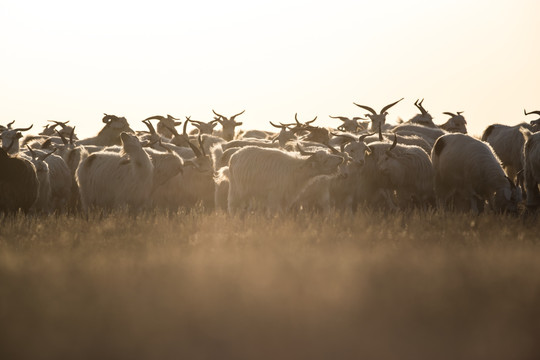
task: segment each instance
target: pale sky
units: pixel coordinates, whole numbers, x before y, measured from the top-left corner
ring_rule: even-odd
[[[470,133],[480,134],[487,125],[495,122],[513,124],[534,119],[523,115],[523,109],[540,111],[540,0],[366,1],[161,1],[48,1],[0,0],[0,99],[0,125],[16,119],[16,126],[34,125],[40,128],[50,119],[68,121],[77,126],[79,137],[95,135],[102,126],[103,113],[125,116],[134,129],[146,129],[139,120],[158,114],[208,121],[212,119],[212,108],[225,116],[247,110],[239,119],[246,129],[269,129],[268,121],[291,122],[298,111],[300,121],[318,116],[318,126],[336,126],[341,123],[328,115],[359,116],[367,112],[355,106],[353,101],[378,109],[405,96],[403,101],[390,110],[389,123],[400,117],[406,120],[417,112],[413,104],[417,98],[425,98],[424,105],[439,124],[447,120],[442,111],[464,111]]]

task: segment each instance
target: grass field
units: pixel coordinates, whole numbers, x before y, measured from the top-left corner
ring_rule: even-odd
[[[91,215],[89,220],[65,216],[0,219],[0,359],[98,359],[102,358],[151,359],[539,359],[540,351],[540,221],[485,214],[478,217],[462,214],[413,213],[396,214],[362,211],[354,215],[301,215],[271,218],[253,214],[242,218],[197,212],[174,214],[150,213],[134,218],[119,212],[104,218]]]

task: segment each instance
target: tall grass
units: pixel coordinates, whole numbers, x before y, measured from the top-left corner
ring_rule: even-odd
[[[134,217],[120,211],[103,218],[94,213],[88,220],[76,216],[18,217],[0,220],[0,357],[4,359],[114,358],[237,359],[530,359],[540,358],[540,254],[538,221],[485,214],[477,217],[460,214],[421,213],[389,214],[365,211],[352,215],[301,215],[270,218],[256,214],[242,218],[196,212],[175,214],[149,213]]]

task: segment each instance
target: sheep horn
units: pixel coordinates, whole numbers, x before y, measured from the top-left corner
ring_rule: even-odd
[[[212,109],[212,112],[217,116],[220,118],[228,119],[226,117],[217,113]]]
[[[72,129],[72,130],[70,134],[70,138],[69,140],[70,144],[71,144],[75,143],[73,141],[74,136],[75,126]]]
[[[390,151],[396,147],[397,143],[397,134],[394,134],[394,138],[393,142],[391,146],[387,151]]]
[[[147,126],[149,130],[152,135],[156,134],[156,131],[152,124],[149,120],[143,120],[142,122]]]
[[[344,121],[351,120],[349,118],[340,116],[330,116],[329,114],[329,117],[334,119],[338,119],[342,121]]]
[[[524,108],[524,114],[527,115],[533,114],[540,115],[540,111],[533,111],[527,112]]]
[[[269,123],[274,127],[282,129],[286,126],[282,126],[284,125],[282,123],[281,126],[276,125],[274,124],[270,121]]]
[[[199,158],[203,156],[200,150],[193,144],[188,140],[187,139],[188,144],[195,154],[197,158]]]
[[[230,119],[231,121],[235,121],[234,120],[237,116],[242,115],[245,111],[244,109],[243,111],[237,114],[232,116]]]
[[[54,148],[54,150],[52,152],[42,155],[43,156],[38,159],[41,161],[43,161],[48,157],[54,153],[58,150],[58,148]]]
[[[12,129],[12,125],[14,124],[15,120],[11,121],[11,122],[7,124],[7,129]]]
[[[37,158],[35,152],[31,149],[29,145],[26,145],[26,146],[29,151],[31,155],[33,160],[36,160]],[[10,149],[13,144],[13,141],[12,143],[6,152],[9,152]]]
[[[362,105],[357,104],[353,102],[353,104],[363,109],[370,111],[373,115],[377,115],[377,112],[372,108],[368,106]]]
[[[299,122],[299,120],[297,118],[297,113],[295,113],[295,120],[298,126],[302,126],[303,124]]]
[[[362,135],[358,138],[358,142],[363,142],[365,139],[367,137],[376,134],[374,133],[368,133],[363,135]]]
[[[422,115],[426,115],[427,113],[427,112],[423,107],[422,102],[423,104],[424,99],[423,98],[420,102],[419,99],[417,99],[414,104],[421,112]]]
[[[308,125],[314,122],[317,118],[317,115],[313,120],[309,121],[306,122],[305,125]]]
[[[443,114],[453,117],[456,117],[457,115],[453,113],[449,112],[443,112]]]
[[[54,131],[58,134],[62,141],[64,145],[67,145],[68,143],[67,139],[64,137],[62,133],[61,133],[57,130]]]
[[[21,131],[26,131],[30,130],[33,126],[33,124],[28,127],[26,128],[18,128],[12,130],[18,132]]]
[[[383,107],[380,113],[381,114],[385,113],[385,111],[389,109],[404,99],[405,98],[401,98],[401,99],[395,102],[385,106],[386,107]]]

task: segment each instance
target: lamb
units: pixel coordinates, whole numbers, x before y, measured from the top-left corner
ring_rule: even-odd
[[[477,213],[483,210],[483,205],[487,201],[495,212],[507,212],[516,213],[521,196],[519,190],[505,174],[497,157],[490,145],[465,134],[455,133],[444,135],[437,140],[431,154],[435,175],[434,181],[437,200],[441,207],[452,206],[456,209],[462,208]]]
[[[0,213],[11,214],[15,214],[19,209],[26,214],[30,209],[37,199],[39,191],[39,183],[34,165],[30,161],[18,156],[13,156],[0,147]]]
[[[120,145],[121,143],[120,135],[124,132],[135,133],[130,127],[125,117],[120,117],[113,115],[107,115],[106,113],[102,120],[106,125],[102,129],[96,136],[80,140],[75,143],[78,145],[88,145],[105,146]]]
[[[124,132],[120,136],[122,144],[122,150],[120,154],[107,151],[93,153],[83,160],[77,169],[76,178],[80,191],[82,207],[85,212],[92,208],[98,207],[107,210],[126,206],[132,211],[143,208],[147,205],[152,187],[153,173],[154,167],[148,155],[143,149],[141,144],[136,136]]]
[[[270,212],[283,212],[288,210],[300,193],[310,180],[316,176],[335,173],[339,165],[343,162],[343,158],[337,155],[329,154],[325,151],[317,151],[308,157],[275,149],[271,149],[249,146],[239,150],[231,157],[228,169],[229,186],[228,209],[231,214],[244,209],[251,205],[261,205]]]

